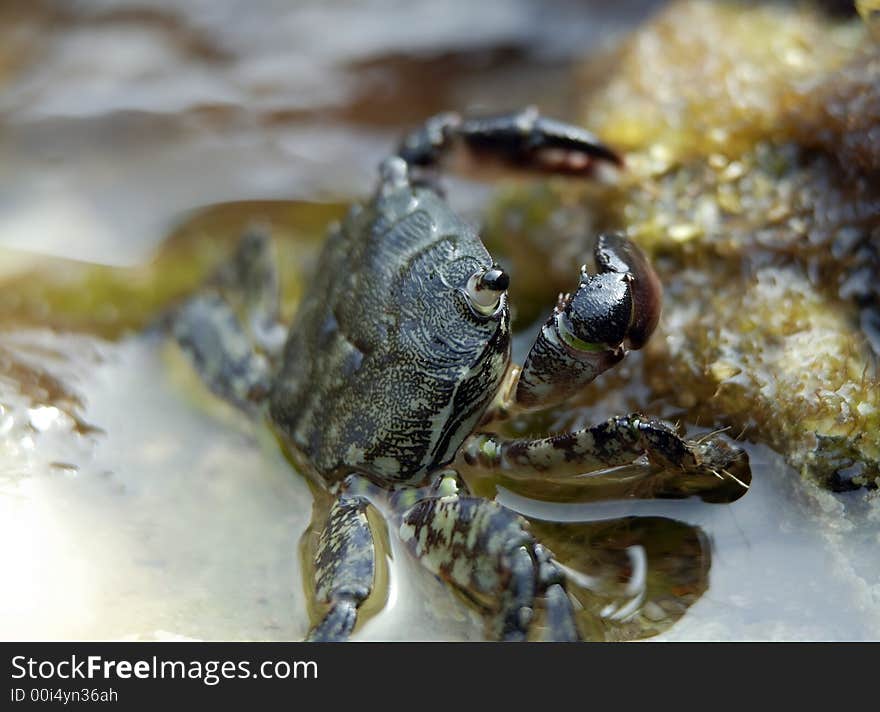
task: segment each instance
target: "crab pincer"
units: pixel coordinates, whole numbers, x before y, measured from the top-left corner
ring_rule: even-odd
[[[542,116],[535,107],[528,107],[518,112],[492,116],[465,118],[456,113],[446,113],[435,116],[403,139],[397,153],[413,168],[437,168],[448,158],[453,161],[455,170],[473,177],[494,176],[497,170],[577,176],[591,176],[598,162],[620,167],[624,164],[622,157],[585,129]]]
[[[594,256],[597,272],[593,274],[582,268],[578,286],[574,293],[561,295],[557,305],[543,326],[527,357],[520,373],[515,395],[516,404],[523,407],[541,407],[563,400],[623,359],[628,349],[640,349],[645,345],[658,323],[661,309],[662,287],[656,274],[639,248],[619,233],[605,233],[596,240]]]

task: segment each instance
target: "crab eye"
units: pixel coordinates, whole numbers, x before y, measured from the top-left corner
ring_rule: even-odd
[[[475,273],[469,278],[466,289],[467,295],[472,305],[477,312],[486,315],[492,314],[498,306],[502,294],[509,287],[509,276],[502,270],[494,266],[487,270],[481,270]]]

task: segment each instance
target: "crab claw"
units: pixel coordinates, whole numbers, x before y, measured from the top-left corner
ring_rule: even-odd
[[[529,107],[515,114],[492,117],[464,119],[459,131],[468,149],[479,159],[485,159],[491,156],[513,168],[560,174],[585,175],[592,170],[597,160],[620,166],[624,163],[619,155],[599,141],[597,137],[587,130],[541,115],[535,107]]]
[[[611,233],[599,236],[594,252],[597,274],[590,274],[583,268],[577,290],[573,294],[561,295],[558,304],[542,328],[526,359],[518,380],[515,396],[516,404],[528,408],[541,407],[562,401],[623,359],[628,349],[640,349],[645,345],[658,323],[661,308],[662,290],[659,280],[641,250],[621,234]]]
[[[454,113],[439,114],[405,137],[397,153],[410,166],[418,168],[436,168],[448,158],[458,172],[477,178],[494,178],[499,171],[523,170],[529,173],[549,173],[576,176],[590,176],[598,162],[622,167],[623,160],[618,154],[585,129],[543,116],[534,106],[519,111],[500,115],[479,117],[463,117]]]
[[[606,233],[599,236],[595,249],[595,259],[599,273],[625,274],[630,288],[630,296],[632,300],[632,315],[627,329],[626,340],[628,348],[638,351],[645,345],[658,324],[662,305],[662,285],[655,271],[640,248],[620,233]]]

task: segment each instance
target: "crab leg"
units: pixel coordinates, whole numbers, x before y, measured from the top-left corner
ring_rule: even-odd
[[[245,411],[250,411],[269,392],[270,372],[268,361],[254,349],[232,308],[216,293],[196,296],[184,304],[176,315],[173,327],[173,333],[182,349],[189,357],[205,384],[216,394]]]
[[[358,496],[347,496],[336,501],[332,507],[320,536],[314,560],[315,570],[315,594],[318,602],[329,607],[319,623],[312,627],[306,639],[312,641],[343,641],[347,639],[356,624],[358,608],[372,591],[375,569],[375,550],[372,533],[366,515],[368,500]]]
[[[430,118],[423,126],[406,136],[399,146],[397,155],[413,168],[438,168],[446,157],[457,157],[466,159],[469,168],[479,170],[487,164],[499,163],[508,169],[520,168],[535,172],[577,175],[590,175],[597,161],[618,165],[622,165],[622,159],[591,133],[581,128],[541,116],[534,106],[513,113],[486,117],[463,117],[456,113],[445,113]]]
[[[284,330],[278,321],[278,284],[270,239],[261,233],[247,233],[241,240],[233,257],[210,278],[203,293],[187,301],[173,313],[171,330],[178,342],[210,389],[218,395],[246,411],[252,410],[268,393],[271,375],[270,363],[283,345]]]
[[[507,440],[493,434],[483,433],[472,436],[462,445],[463,456],[468,465],[523,480],[553,479],[558,480],[572,479],[591,471],[631,464],[637,458],[646,454],[651,462],[663,469],[679,470],[685,479],[699,485],[700,478],[705,478],[705,488],[710,489],[732,480],[742,485],[744,493],[750,481],[750,472],[747,454],[714,435],[701,440],[689,441],[682,438],[666,423],[637,414],[612,418],[598,425],[545,438]],[[673,494],[679,491],[673,482]]]
[[[534,622],[536,606],[543,604],[548,638],[559,641],[573,641],[579,639],[572,606],[565,589],[565,577],[549,552],[534,540],[521,516],[494,502],[474,497],[453,495],[421,500],[403,513],[399,531],[401,539],[424,566],[493,612],[494,637],[509,641],[525,640]]]

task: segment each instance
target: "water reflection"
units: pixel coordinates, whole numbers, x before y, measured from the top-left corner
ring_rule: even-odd
[[[580,523],[559,523],[530,519],[533,532],[554,551],[567,570],[573,584],[569,589],[580,606],[579,622],[588,639],[612,641],[640,639],[661,633],[677,622],[708,588],[711,559],[709,539],[700,528],[664,517],[624,517],[605,521]]]

